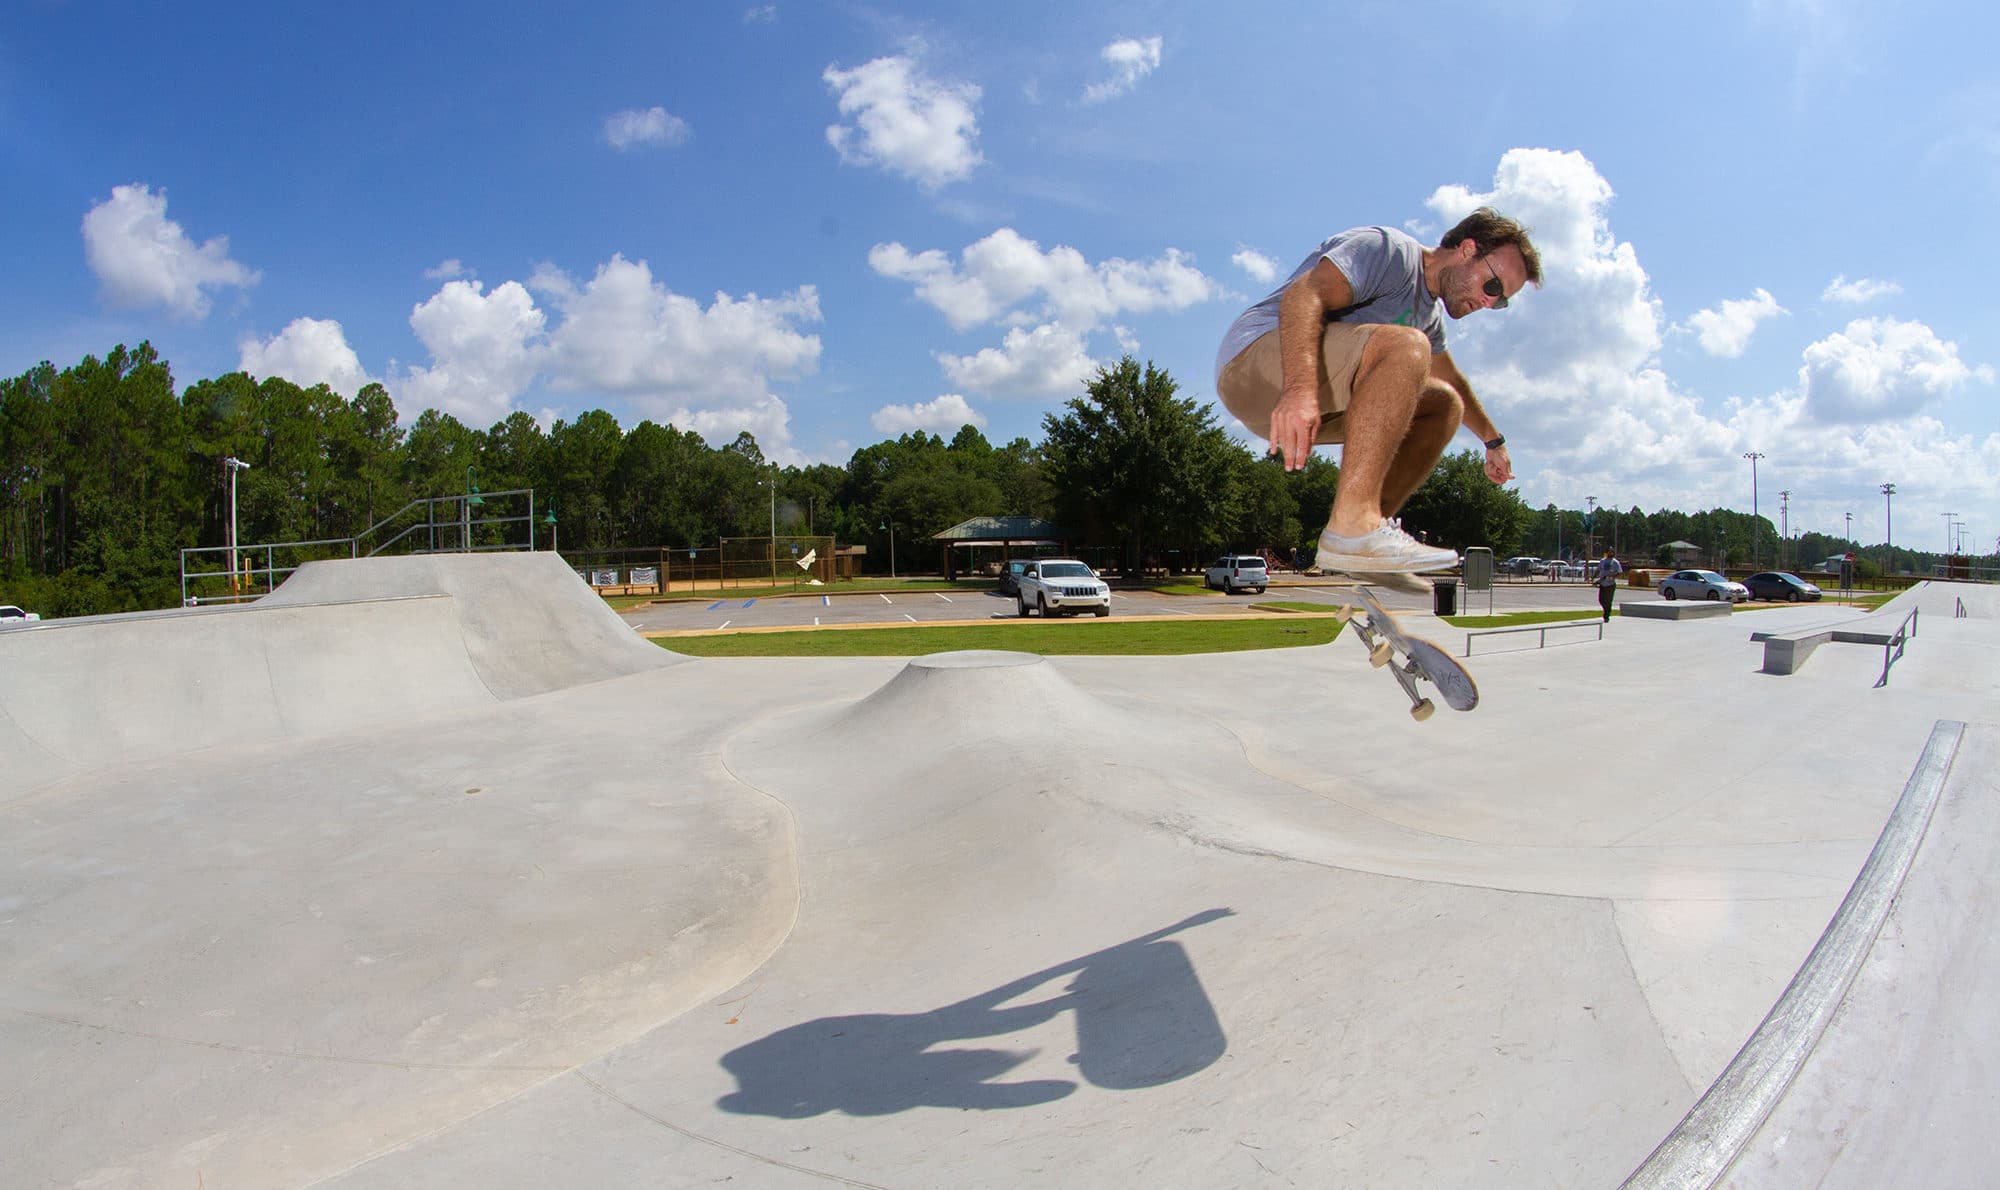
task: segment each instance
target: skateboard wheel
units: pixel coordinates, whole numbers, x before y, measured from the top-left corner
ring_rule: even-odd
[[[1411,707],[1410,712],[1413,719],[1419,722],[1427,721],[1433,714],[1436,707],[1430,699],[1422,699],[1415,705]]]
[[[1375,667],[1380,668],[1391,660],[1393,649],[1389,642],[1383,641],[1378,643],[1371,648],[1369,655],[1370,664]]]

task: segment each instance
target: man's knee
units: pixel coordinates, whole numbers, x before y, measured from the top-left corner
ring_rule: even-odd
[[[1463,421],[1464,403],[1462,396],[1455,387],[1440,380],[1434,378],[1427,381],[1420,396],[1417,412],[1418,417],[1440,417],[1446,419],[1455,427]]]
[[[1427,372],[1432,352],[1429,338],[1423,331],[1412,327],[1384,325],[1375,328],[1369,337],[1362,357],[1362,368],[1368,370],[1385,366]]]

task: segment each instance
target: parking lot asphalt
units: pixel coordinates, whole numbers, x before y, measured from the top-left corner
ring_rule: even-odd
[[[645,634],[768,628],[975,622],[1018,619],[1015,599],[989,586],[967,584],[956,590],[843,593],[836,588],[798,595],[748,597],[719,594],[646,603],[619,613],[628,625]],[[1208,617],[1222,615],[1259,615],[1255,605],[1268,602],[1323,603],[1329,610],[1353,601],[1353,582],[1306,577],[1274,583],[1263,595],[1165,594],[1150,590],[1113,590],[1112,617]],[[1491,592],[1457,591],[1457,611],[1466,614],[1595,608],[1597,589],[1584,583],[1497,583]],[[1392,610],[1431,610],[1432,596],[1375,589],[1378,598]],[[1653,589],[1619,588],[1618,603],[1659,600]]]

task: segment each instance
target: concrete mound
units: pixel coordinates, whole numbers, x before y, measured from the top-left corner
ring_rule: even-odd
[[[126,761],[278,739],[333,736],[372,723],[398,722],[515,699],[669,666],[686,660],[640,640],[552,553],[359,559],[309,563],[271,595],[252,605],[58,621],[0,637],[0,790],[31,788],[63,774]]]
[[[336,560],[306,564],[258,606],[342,603],[444,595],[455,602],[467,653],[485,686],[499,699],[519,698],[686,661],[638,638],[556,554],[540,553],[445,554]]]
[[[1070,738],[1085,734],[1118,712],[1100,699],[1077,688],[1040,655],[996,650],[965,650],[913,658],[891,681],[832,719],[824,730],[874,749],[884,736],[893,737],[905,751],[911,743],[939,743],[948,740],[1003,740],[1015,744],[1051,737]]]

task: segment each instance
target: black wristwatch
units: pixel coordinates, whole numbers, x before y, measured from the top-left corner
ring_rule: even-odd
[[[1500,435],[1484,442],[1485,448],[1489,451],[1497,449],[1505,445],[1506,440],[1504,435]]]

